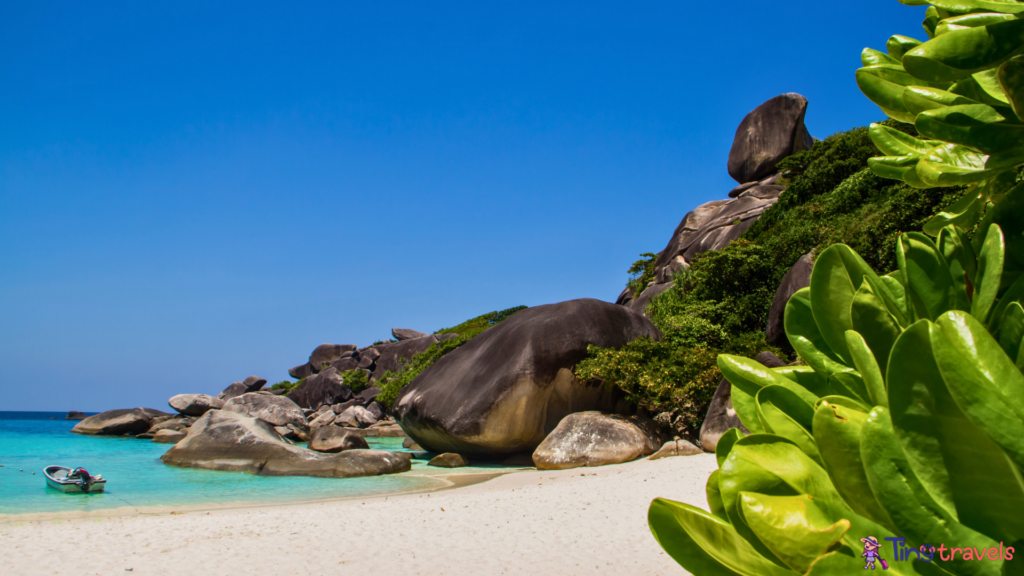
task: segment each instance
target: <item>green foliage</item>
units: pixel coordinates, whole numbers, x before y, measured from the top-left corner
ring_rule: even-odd
[[[269,387],[270,390],[275,390],[282,389],[288,392],[295,388],[304,382],[305,379],[295,381],[283,381],[276,383]]]
[[[434,334],[458,333],[460,337],[434,343],[426,350],[407,359],[398,359],[402,369],[397,373],[388,370],[376,383],[381,390],[381,394],[377,396],[376,401],[388,408],[392,407],[402,389],[424,370],[442,357],[478,335],[488,328],[503,321],[516,312],[528,308],[524,306],[518,306],[504,310],[488,313],[466,321],[454,327],[440,330]]]
[[[343,383],[351,389],[354,393],[358,393],[369,387],[369,375],[364,371],[360,369],[354,369],[340,373]]]
[[[638,297],[650,282],[654,280],[655,276],[655,262],[657,258],[656,254],[647,252],[640,255],[641,259],[633,263],[627,272],[629,279],[627,286],[631,291],[634,297]]]
[[[658,499],[650,506],[649,524],[661,546],[689,572],[709,574],[839,574],[857,566],[861,537],[904,537],[909,548],[953,542],[982,549],[1024,539],[1024,481],[1024,376],[1020,354],[1024,340],[1024,268],[1010,257],[1022,240],[1004,235],[1003,227],[1017,226],[1023,211],[1003,209],[990,214],[984,236],[973,241],[952,225],[939,230],[936,240],[917,232],[902,234],[896,244],[898,271],[880,277],[857,252],[840,243],[820,253],[809,286],[795,294],[786,307],[786,336],[808,366],[769,369],[741,356],[721,354],[716,363],[732,384],[732,401],[741,422],[752,432],[747,438],[732,430],[716,451],[720,467],[708,480],[709,513],[689,505]],[[960,558],[941,564],[949,574],[1015,574],[1004,560],[973,561]],[[1024,205],[1024,187],[1017,187],[1000,207]],[[892,563],[889,568],[910,575],[905,564]]]

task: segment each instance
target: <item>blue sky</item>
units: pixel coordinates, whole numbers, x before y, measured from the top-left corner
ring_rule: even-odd
[[[853,77],[863,46],[882,49],[889,34],[922,36],[923,10],[889,0],[846,3],[799,1],[771,3],[613,2],[323,2],[3,3],[0,11],[0,238],[0,410],[101,410],[144,405],[164,409],[169,395],[190,392],[214,393],[252,373],[279,382],[321,342],[365,344],[388,337],[391,326],[433,331],[492,310],[586,297],[614,300],[639,252],[659,252],[684,214],[698,204],[723,197],[735,184],[725,171],[735,128],[747,112],[777,93],[800,92],[810,100],[806,123],[817,138],[880,119],[883,114],[858,92]]]

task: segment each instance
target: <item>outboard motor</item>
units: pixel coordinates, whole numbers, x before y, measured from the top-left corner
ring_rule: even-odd
[[[92,476],[83,468],[77,468],[68,475],[68,479],[79,479],[82,492],[90,492]]]

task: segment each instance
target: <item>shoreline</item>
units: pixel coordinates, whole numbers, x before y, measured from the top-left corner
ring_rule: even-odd
[[[428,475],[416,475],[424,478],[435,479],[448,484],[439,486],[391,493],[291,500],[287,500],[269,503],[238,501],[218,505],[214,503],[196,504],[146,506],[142,507],[126,506],[89,511],[33,512],[17,514],[0,514],[0,526],[14,526],[29,523],[55,522],[124,517],[146,517],[191,514],[237,510],[252,510],[292,506],[299,507],[331,502],[340,502],[354,500],[388,499],[392,497],[439,492],[479,484],[504,475],[535,470],[525,468],[498,472],[475,472]]]
[[[79,573],[201,574],[214,576],[244,574],[307,575],[340,574],[356,569],[385,574],[476,576],[483,574],[591,574],[680,575],[686,573],[659,546],[646,525],[650,500],[661,497],[707,508],[705,483],[717,464],[714,454],[699,454],[588,468],[561,470],[524,470],[499,476],[451,489],[389,496],[218,510],[201,513],[142,515],[0,524],[0,543],[5,551],[2,562],[4,575],[38,574],[42,566],[75,566]]]

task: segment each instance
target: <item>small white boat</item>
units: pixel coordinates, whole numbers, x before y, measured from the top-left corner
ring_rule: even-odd
[[[44,469],[47,485],[53,488],[66,493],[95,493],[104,491],[106,480],[100,475],[92,476],[85,470],[81,468],[72,469],[60,466],[49,466]]]

